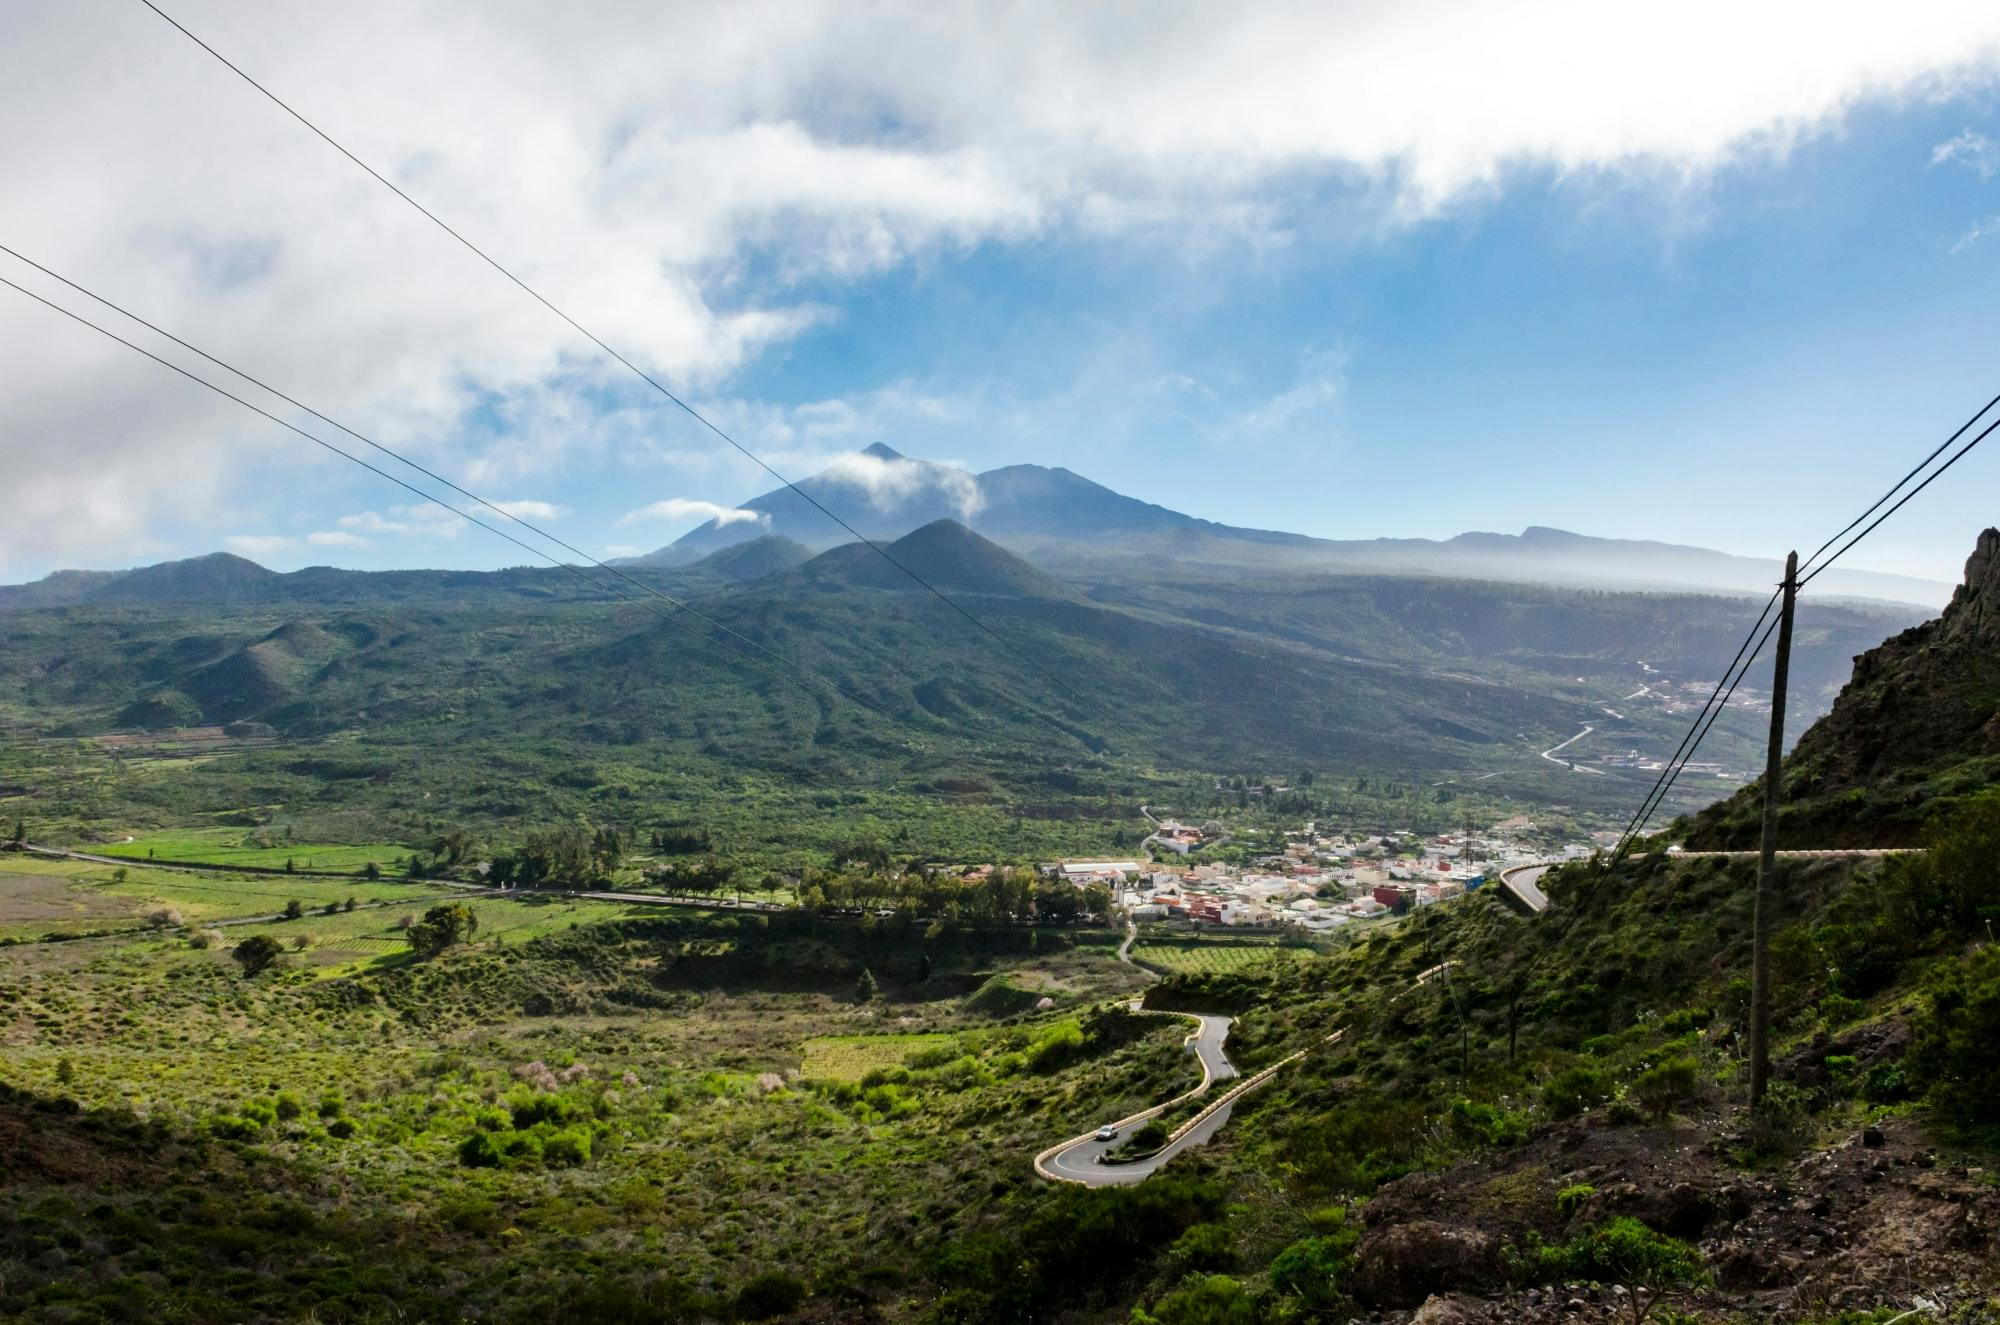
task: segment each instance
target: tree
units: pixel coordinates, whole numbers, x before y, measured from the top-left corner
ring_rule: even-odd
[[[297,920],[303,915],[303,904],[298,898],[288,900],[283,911],[283,918],[287,920]]]
[[[857,1002],[869,1002],[876,997],[878,990],[877,983],[870,970],[864,968],[860,975],[855,988],[855,998]]]
[[[242,969],[245,978],[253,978],[276,963],[283,956],[283,949],[278,941],[267,935],[253,935],[235,946],[231,954]]]
[[[450,947],[467,940],[477,931],[477,915],[466,904],[453,902],[435,906],[426,912],[422,920],[408,926],[404,932],[410,947],[423,957],[433,957]]]
[[[363,870],[363,877],[370,881],[378,881],[381,876],[381,869],[378,863],[371,861],[366,863]]]
[[[475,851],[477,844],[471,833],[461,828],[449,828],[438,833],[432,842],[431,853],[441,868],[453,868],[464,862]]]
[[[17,819],[11,837],[11,841],[17,844],[24,843],[26,834],[25,820]]]

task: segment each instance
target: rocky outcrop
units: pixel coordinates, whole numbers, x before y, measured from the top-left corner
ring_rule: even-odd
[[[1482,1230],[1423,1220],[1397,1224],[1369,1234],[1358,1247],[1352,1290],[1359,1301],[1375,1308],[1404,1308],[1416,1306],[1440,1291],[1491,1291],[1503,1281],[1503,1266],[1498,1239]]]
[[[1910,845],[1918,838],[1931,801],[1954,782],[1985,783],[2000,759],[2000,528],[1980,534],[1960,585],[1941,617],[1903,632],[1856,659],[1853,674],[1828,714],[1807,731],[1786,760],[1783,789],[1782,846],[1812,847]],[[1694,819],[1686,840],[1692,848],[1754,846],[1763,793],[1762,780]]]

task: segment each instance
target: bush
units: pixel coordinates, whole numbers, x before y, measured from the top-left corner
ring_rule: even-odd
[[[1666,1294],[1708,1282],[1700,1254],[1693,1246],[1655,1232],[1633,1218],[1621,1217],[1585,1230],[1563,1246],[1548,1246],[1532,1234],[1526,1247],[1509,1253],[1516,1278],[1532,1283],[1592,1282],[1624,1288],[1632,1322],[1639,1325]]]
[[[274,965],[283,955],[282,945],[268,935],[254,935],[240,942],[230,953],[241,968],[246,979],[253,977]]]
[[[1908,1062],[1913,1078],[1927,1091],[1940,1114],[1961,1127],[1987,1128],[2000,1123],[2000,1055],[1993,1047],[2000,1042],[2000,948],[1988,947],[1934,974],[1924,988],[1924,1005],[1916,1021],[1916,1037]]]
[[[1699,1065],[1695,1058],[1684,1056],[1666,1060],[1644,1071],[1632,1082],[1630,1094],[1645,1110],[1657,1117],[1665,1116],[1676,1105],[1693,1097],[1699,1077]]]
[[[574,1167],[590,1162],[593,1144],[591,1132],[583,1129],[569,1129],[551,1133],[541,1143],[541,1158],[545,1164],[556,1167]]]
[[[1194,1272],[1228,1271],[1235,1268],[1239,1259],[1233,1236],[1225,1225],[1211,1222],[1193,1225],[1178,1238],[1168,1252],[1168,1266],[1178,1275]]]
[[[1236,1280],[1226,1275],[1213,1274],[1193,1277],[1158,1301],[1149,1313],[1144,1307],[1134,1307],[1131,1318],[1133,1325],[1254,1325],[1262,1316],[1257,1300]]]
[[[743,1320],[759,1321],[792,1314],[806,1297],[806,1286],[796,1277],[782,1271],[773,1270],[761,1273],[747,1282],[738,1290],[733,1302],[734,1315]]]
[[[1612,1078],[1607,1071],[1594,1067],[1576,1066],[1559,1073],[1544,1086],[1541,1097],[1543,1106],[1552,1118],[1559,1120],[1572,1118],[1610,1099],[1614,1093]]]
[[[352,1137],[356,1130],[356,1125],[352,1120],[344,1117],[335,1117],[326,1122],[326,1130],[329,1136],[338,1139],[346,1139]]]
[[[1556,1195],[1556,1206],[1559,1215],[1566,1220],[1572,1218],[1596,1191],[1595,1187],[1588,1183],[1578,1183],[1561,1188]]]
[[[1325,1220],[1331,1227],[1322,1235],[1293,1242],[1272,1261],[1269,1270],[1271,1288],[1284,1296],[1297,1299],[1308,1310],[1315,1313],[1331,1313],[1345,1304],[1347,1282],[1353,1267],[1354,1252],[1361,1232],[1345,1222],[1345,1211],[1333,1206],[1340,1218]]]
[[[1461,1097],[1453,1101],[1447,1112],[1447,1120],[1452,1137],[1462,1144],[1486,1146],[1506,1146],[1520,1144],[1527,1137],[1527,1122],[1524,1116]]]
[[[457,1156],[460,1164],[465,1167],[484,1168],[498,1167],[502,1162],[502,1153],[491,1132],[477,1131],[463,1140],[457,1148]]]

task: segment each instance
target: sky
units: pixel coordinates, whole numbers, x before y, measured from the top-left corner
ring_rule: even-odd
[[[1994,317],[2000,277],[2000,6],[1966,3],[1430,3],[1097,5],[485,3],[238,4],[160,0],[160,6],[780,471],[799,478],[871,443],[972,468],[1059,464],[1125,493],[1214,520],[1340,538],[1435,536],[1540,525],[1765,554],[1818,546],[2000,389]],[[772,480],[134,0],[0,0],[0,242],[600,557],[651,549],[772,486]],[[527,554],[5,287],[0,287],[0,582],[230,549],[276,568],[520,565]],[[1954,581],[1979,529],[2000,522],[2000,441],[1971,455],[1851,555],[1856,566]],[[365,449],[0,253],[0,274],[356,452]]]

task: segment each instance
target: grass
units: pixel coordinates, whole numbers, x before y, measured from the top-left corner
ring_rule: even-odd
[[[145,927],[145,911],[168,907],[188,925],[281,912],[289,901],[297,899],[309,913],[354,897],[358,904],[379,902],[421,904],[443,893],[436,885],[260,876],[232,877],[44,858],[0,856],[0,940],[30,941],[60,934],[93,934]]]
[[[903,1066],[919,1055],[930,1056],[954,1049],[953,1058],[972,1049],[972,1038],[962,1033],[926,1032],[814,1037],[801,1047],[801,1076],[814,1080],[857,1082],[875,1071]]]
[[[289,860],[302,870],[358,873],[371,863],[391,872],[410,854],[410,848],[384,842],[355,845],[273,839],[270,835],[236,828],[210,828],[147,833],[90,849],[100,855],[229,866],[283,869]]]

